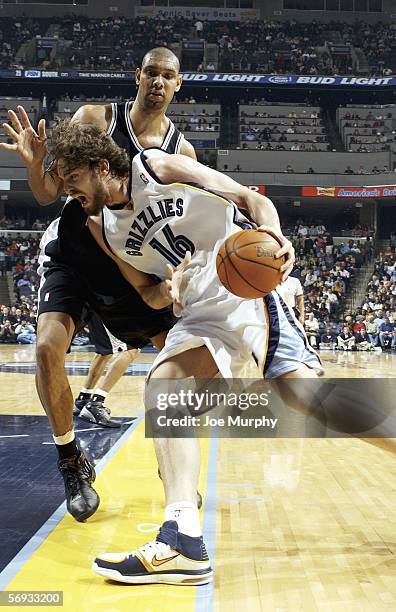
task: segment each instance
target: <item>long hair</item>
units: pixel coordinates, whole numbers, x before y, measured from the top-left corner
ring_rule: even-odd
[[[69,119],[65,119],[57,124],[53,129],[50,144],[50,151],[55,161],[61,158],[65,163],[69,171],[82,166],[87,166],[92,169],[96,167],[100,160],[104,159],[108,161],[111,174],[117,177],[123,177],[127,175],[130,167],[130,160],[126,151],[121,148],[113,141],[111,137],[98,127],[94,125],[84,124]]]

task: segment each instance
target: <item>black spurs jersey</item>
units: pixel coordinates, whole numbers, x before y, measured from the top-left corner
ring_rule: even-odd
[[[57,217],[49,226],[43,236],[40,245],[41,250],[38,273],[43,274],[50,268],[55,266],[68,267],[84,279],[91,290],[104,295],[121,295],[130,290],[130,286],[122,276],[115,262],[105,254],[93,238],[86,225],[87,217],[79,201],[75,199],[69,199],[65,204]],[[131,161],[135,155],[143,150],[135,134],[130,118],[130,112],[133,100],[122,104],[112,103],[112,117],[107,131],[118,145],[128,151]],[[160,148],[170,153],[179,153],[184,137],[169,119],[169,127]]]

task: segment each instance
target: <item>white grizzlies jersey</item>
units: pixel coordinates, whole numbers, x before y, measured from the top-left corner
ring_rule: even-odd
[[[175,267],[182,261],[187,251],[191,252],[191,261],[185,270],[183,277],[182,300],[185,305],[194,302],[211,287],[213,295],[217,295],[219,291],[230,296],[218,279],[215,265],[217,252],[226,238],[249,224],[232,201],[195,184],[175,183],[168,185],[163,184],[154,175],[144,158],[165,154],[157,149],[150,149],[134,157],[132,164],[131,191],[133,210],[115,210],[105,207],[103,211],[104,236],[111,250],[119,257],[139,270],[162,279],[166,279],[166,263]]]
[[[165,345],[155,360],[152,369],[168,359],[187,350],[206,345],[224,378],[241,377],[253,355],[259,368],[270,378],[295,369],[301,361],[318,360],[306,348],[304,340],[296,330],[292,330],[278,299],[272,298],[271,313],[263,300],[248,300],[240,298],[228,292],[218,279],[216,268],[216,256],[221,245],[227,237],[251,225],[240,213],[233,202],[198,185],[181,183],[164,184],[153,174],[145,159],[165,153],[154,148],[134,157],[132,164],[132,190],[133,210],[117,210],[105,207],[103,211],[103,235],[109,248],[119,257],[137,269],[162,279],[166,279],[166,263],[177,266],[189,250],[192,254],[191,261],[184,271],[181,292],[181,301],[184,307],[183,315],[168,333]],[[268,321],[272,321],[276,336],[272,339],[269,334]],[[282,356],[277,359],[275,352]]]

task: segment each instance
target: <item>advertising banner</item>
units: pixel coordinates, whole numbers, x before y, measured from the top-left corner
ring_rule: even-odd
[[[194,19],[204,21],[238,21],[256,20],[260,18],[260,11],[256,9],[222,8],[196,7],[188,7],[144,6],[135,6],[135,17],[156,18],[162,18],[166,19],[178,17]]]
[[[386,186],[352,187],[330,187],[308,186],[303,186],[301,195],[307,197],[317,197],[319,196],[335,198],[375,198],[396,197],[396,185],[388,185]]]

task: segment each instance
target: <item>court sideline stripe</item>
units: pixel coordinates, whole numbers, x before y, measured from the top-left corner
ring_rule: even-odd
[[[219,438],[212,437],[210,441],[210,449],[208,461],[203,522],[203,535],[205,544],[207,548],[212,567],[215,571],[216,531],[216,496],[217,474],[217,458],[219,442]],[[214,589],[214,581],[204,586],[196,587],[196,595],[195,612],[209,612],[213,609]]]
[[[55,528],[62,519],[67,513],[66,502],[64,501],[30,539],[9,563],[0,574],[0,592],[4,590],[7,585],[17,574],[34,553]],[[134,432],[143,419],[143,415],[140,415],[124,433],[104,457],[99,462],[95,467],[97,474],[99,474],[120,448]]]

